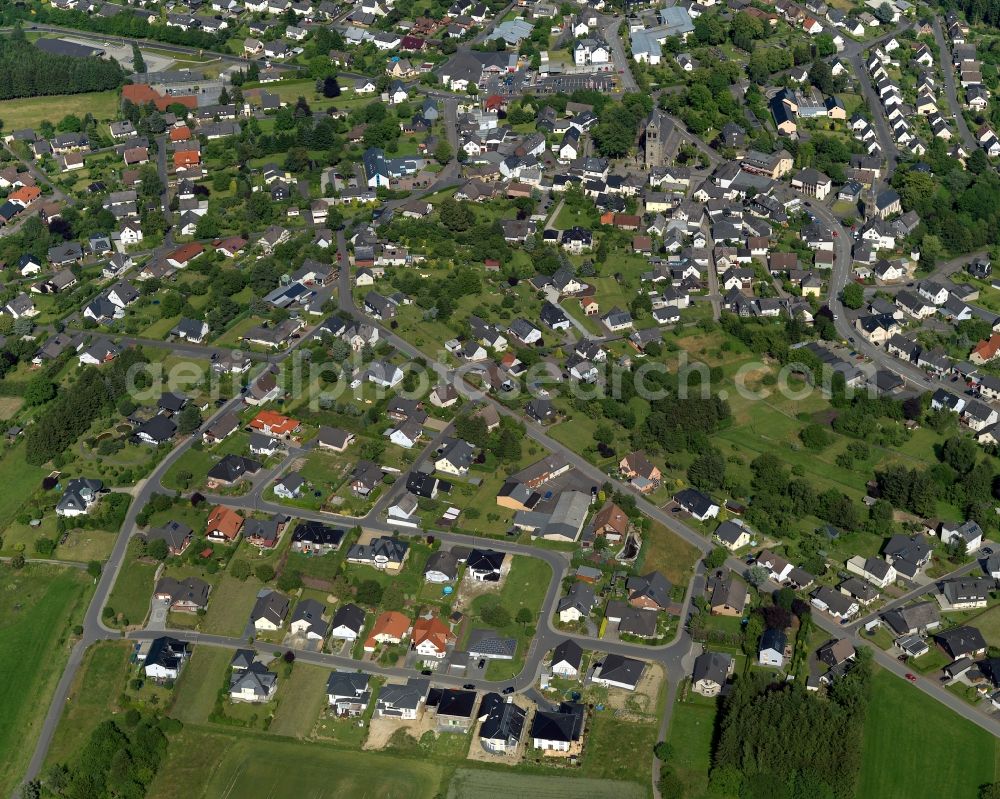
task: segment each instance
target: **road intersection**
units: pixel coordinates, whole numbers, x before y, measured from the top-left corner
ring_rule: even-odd
[[[564,577],[570,572],[567,554],[518,543],[426,529],[415,534],[431,534],[443,542],[486,546],[509,554],[539,558],[549,565],[553,573],[541,609],[537,632],[521,673],[512,681],[471,680],[481,689],[494,690],[512,683],[519,692],[532,689],[547,653],[560,641],[570,637],[586,648],[656,661],[666,669],[669,694],[659,736],[661,740],[667,735],[677,686],[690,671],[691,660],[698,649],[685,628],[692,601],[705,592],[705,567],[700,561],[687,588],[677,632],[670,643],[654,646],[611,641],[554,629],[552,617]],[[84,619],[84,633],[73,647],[45,719],[25,778],[38,777],[87,647],[96,642],[122,639],[121,631],[105,627],[101,614],[124,563],[130,537],[137,531],[136,517],[155,492],[162,491],[162,477],[196,440],[195,436],[180,439],[137,491],[97,585]],[[451,382],[462,396],[492,404],[498,412],[524,422],[527,437],[551,452],[560,454],[580,473],[597,485],[609,483],[617,490],[634,495],[640,512],[706,554],[714,547],[711,541],[680,518],[647,501],[626,483],[608,475],[575,452],[549,436],[544,429],[468,383],[460,372],[432,357],[372,319],[366,318],[386,341],[406,356],[427,362],[440,380]],[[386,533],[412,534],[386,523],[381,517],[395,491],[387,493],[370,513],[360,518],[288,508],[263,498],[263,489],[291,462],[288,457],[245,497],[209,497],[234,508],[286,513],[304,519]],[[839,297],[852,269],[851,234],[826,205],[815,203],[815,216],[838,235],[835,239],[835,263],[829,286],[828,304],[839,334],[848,339],[854,334]],[[889,369],[920,390],[932,390],[937,385],[919,369],[894,358],[858,337],[856,348],[880,368]],[[412,671],[330,654],[295,649],[297,659],[318,666],[364,670],[390,677],[412,676]],[[860,632],[866,618],[845,626],[816,612],[814,621],[833,636],[849,638],[855,646],[870,645],[880,666],[902,677],[906,667],[865,640]],[[920,679],[916,687],[999,738],[1000,724],[930,680]],[[365,318],[353,299],[345,230],[337,231],[340,310],[355,318]],[[638,89],[617,30],[621,20],[615,18],[603,24],[624,89],[631,91]],[[248,646],[248,639],[172,629],[171,635],[195,644],[233,649]],[[879,109],[861,55],[873,42],[850,43],[843,56],[854,64],[863,91],[872,109]],[[457,147],[457,97],[430,91],[444,100],[447,136],[454,152]],[[442,170],[433,186],[415,196],[425,196],[458,184],[460,166],[453,160]],[[899,154],[880,113],[874,113],[877,136],[893,170]],[[242,397],[236,396],[217,408],[205,425],[242,408]],[[309,336],[305,335],[286,352],[252,359],[281,365]],[[212,347],[168,345],[186,355],[208,357],[215,351]],[[162,634],[154,630],[137,630],[125,634],[126,640],[145,640]],[[439,684],[457,687],[470,679],[442,674],[434,677]],[[899,606],[927,590],[918,587],[879,610]],[[165,147],[160,137],[158,166],[166,186]],[[726,565],[741,574],[746,571],[746,563],[731,558]],[[124,337],[123,342],[161,347],[164,343]],[[159,49],[188,53],[193,49],[156,44]],[[689,137],[714,157],[718,156],[696,137]],[[404,201],[392,201],[382,204],[391,211]],[[953,575],[968,573],[975,563],[956,570]],[[659,766],[654,757],[654,790]],[[166,195],[163,199],[164,213],[170,215]],[[50,26],[36,26],[41,30],[64,31]],[[230,56],[230,61],[245,63],[243,59]]]

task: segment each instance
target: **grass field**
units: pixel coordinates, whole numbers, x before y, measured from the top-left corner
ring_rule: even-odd
[[[40,486],[42,478],[48,472],[44,469],[27,465],[25,461],[25,444],[23,438],[16,446],[6,451],[0,462],[0,480],[5,490],[0,493],[0,530],[5,529],[28,497]]]
[[[20,409],[24,402],[23,397],[2,397],[0,400],[0,420],[6,420],[11,418]]]
[[[587,777],[637,782],[645,789],[651,782],[652,751],[657,737],[657,723],[641,724],[615,719],[609,710],[592,714],[588,719],[589,729],[586,733],[586,744],[582,773]]]
[[[654,570],[660,571],[676,586],[687,586],[700,553],[695,547],[669,531],[666,527],[654,521],[646,535],[648,541],[644,542],[642,566],[643,573]]]
[[[102,642],[92,645],[87,651],[81,670],[78,674],[48,754],[48,763],[68,762],[84,745],[95,726],[105,718],[122,688],[129,670],[128,655],[132,647],[126,642]]]
[[[133,560],[125,562],[118,576],[107,604],[118,614],[122,614],[126,625],[141,625],[148,613],[154,586],[153,580],[156,570],[156,565],[146,561]]]
[[[181,674],[176,688],[175,699],[170,714],[185,723],[205,723],[214,705],[216,695],[222,683],[224,672],[232,658],[233,654],[230,650],[206,646],[195,646],[190,660]]]
[[[109,91],[67,95],[59,95],[16,99],[0,101],[0,117],[4,132],[22,128],[36,127],[45,119],[55,123],[68,114],[75,114],[82,118],[88,113],[92,114],[96,120],[106,120],[115,118],[118,107],[118,93],[115,89]]]
[[[246,627],[257,593],[262,585],[254,576],[243,582],[227,576],[217,586],[213,591],[206,614],[203,619],[202,628],[204,632],[225,635],[241,635]]]
[[[678,701],[674,707],[669,736],[669,741],[674,751],[670,760],[687,789],[685,796],[691,799],[700,799],[708,793],[708,776],[711,764],[711,752],[716,710],[714,706],[690,701]]]
[[[996,780],[997,741],[987,732],[960,717],[906,682],[884,671],[879,671],[874,676],[864,743],[864,755],[857,796],[885,799],[937,799],[942,796],[971,799],[977,795],[978,786]]]
[[[291,677],[287,681],[286,689],[271,724],[269,731],[277,734],[300,738],[307,737],[311,732],[318,718],[321,709],[326,699],[325,687],[331,669],[307,665],[300,663],[294,666]]]
[[[581,799],[639,799],[647,795],[646,789],[636,784],[597,779],[570,779],[563,777],[530,775],[505,772],[502,779],[503,793],[513,797],[531,796],[535,799],[562,799],[568,795]],[[497,771],[461,768],[456,771],[449,785],[447,799],[480,799],[495,792],[497,788]]]
[[[551,569],[544,561],[532,557],[515,556],[499,597],[500,603],[510,613],[511,623],[499,631],[503,635],[516,638],[518,642],[517,653],[512,661],[492,660],[488,663],[486,675],[488,679],[501,680],[508,679],[520,673],[524,665],[524,660],[529,643],[523,626],[515,621],[517,612],[522,607],[529,609],[537,621],[540,608],[552,576]],[[472,607],[478,611],[494,594],[484,594],[473,600]]]
[[[0,760],[0,795],[9,796],[31,754],[53,692],[68,656],[67,633],[81,611],[91,580],[79,570],[39,566],[29,566],[19,571],[4,570],[4,591],[0,595],[0,672],[4,677],[0,682],[0,750],[4,755]]]
[[[243,799],[268,799],[279,796],[304,796],[313,799],[331,799],[343,797],[378,797],[382,799],[429,799],[436,794],[442,775],[441,767],[426,760],[420,761],[373,753],[335,750],[325,746],[272,739],[240,739],[233,745],[220,748],[221,760],[205,783],[205,773],[183,793],[165,794],[170,796],[239,797]],[[193,794],[190,789],[201,784],[202,792]],[[283,769],[275,764],[286,764]]]

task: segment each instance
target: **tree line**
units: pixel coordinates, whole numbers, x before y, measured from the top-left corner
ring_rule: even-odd
[[[731,692],[723,702],[718,726],[711,778],[712,786],[722,795],[784,799],[850,799],[854,797],[861,764],[863,734],[870,692],[870,652],[860,649],[854,668],[830,685],[826,699],[811,695],[792,683],[774,683],[769,675],[753,672],[736,678]]]
[[[117,88],[124,82],[125,73],[116,61],[92,57],[82,58],[52,54],[42,51],[24,39],[22,34],[16,30],[11,36],[0,38],[0,68],[6,79],[0,83],[0,99],[20,98],[49,95],[93,92]]]
[[[144,717],[136,708],[130,708],[119,721],[109,719],[96,726],[73,764],[57,763],[46,770],[44,777],[44,786],[48,794],[60,797],[120,797],[124,799],[140,799],[145,796],[165,757],[168,740],[166,733],[176,731],[182,725],[173,719]],[[22,793],[22,797],[41,797],[41,783],[36,780],[26,785]]]
[[[126,375],[133,364],[149,362],[141,349],[130,348],[124,351],[111,363],[102,368],[86,367],[68,391],[60,392],[38,417],[35,424],[30,427],[27,434],[26,461],[32,465],[40,465],[66,451],[102,414],[114,412],[117,402],[127,394]]]

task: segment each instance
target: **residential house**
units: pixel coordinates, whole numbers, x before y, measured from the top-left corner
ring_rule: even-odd
[[[692,673],[691,686],[694,691],[706,697],[719,696],[734,668],[734,658],[730,655],[717,652],[704,652],[695,659]]]

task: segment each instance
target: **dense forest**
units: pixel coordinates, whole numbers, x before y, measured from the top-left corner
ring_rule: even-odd
[[[102,413],[111,411],[127,393],[127,375],[134,364],[148,362],[140,349],[127,349],[112,363],[101,370],[94,367],[88,367],[82,370],[71,390],[60,392],[46,408],[28,432],[26,460],[31,464],[39,465],[65,452],[90,426]]]
[[[49,95],[101,91],[120,87],[126,74],[116,61],[97,58],[82,58],[54,55],[44,52],[25,40],[20,31],[16,30],[11,36],[0,38],[0,69],[6,78],[0,85],[0,99],[6,99]]]
[[[941,5],[947,9],[956,8],[964,13],[970,25],[983,23],[996,27],[1000,27],[1000,2],[996,0],[957,0]]]
[[[861,767],[861,747],[870,689],[870,652],[859,650],[857,666],[831,685],[826,699],[811,695],[792,684],[772,682],[769,675],[752,672],[735,680],[732,691],[722,705],[712,772],[712,784],[723,794],[749,799],[849,799],[855,795],[857,777]]]
[[[904,208],[918,212],[922,223],[917,232],[920,241],[921,264],[932,264],[946,253],[963,253],[1000,242],[1000,176],[992,170],[982,150],[976,150],[968,160],[968,170],[963,170],[960,162],[948,156],[944,143],[939,139],[933,139],[923,160],[934,170],[932,174],[901,165],[890,181],[901,197]]]

